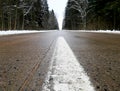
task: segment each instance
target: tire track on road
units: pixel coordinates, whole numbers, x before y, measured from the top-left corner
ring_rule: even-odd
[[[26,78],[23,83],[18,90],[19,91],[23,91],[23,90],[25,87],[26,86],[29,84],[30,80],[32,80],[32,78],[33,76],[40,66],[43,60],[44,60],[48,53],[51,49],[55,41],[55,39],[54,39],[48,48],[44,55],[41,59],[41,61],[40,61],[36,64],[35,65],[32,69],[29,74]]]

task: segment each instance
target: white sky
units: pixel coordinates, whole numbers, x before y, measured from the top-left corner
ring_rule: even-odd
[[[64,16],[65,8],[68,1],[69,0],[48,0],[49,10],[52,10],[53,9],[55,13],[58,20],[60,30],[62,28],[62,24]]]

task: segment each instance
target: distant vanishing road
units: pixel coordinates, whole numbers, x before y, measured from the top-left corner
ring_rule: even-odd
[[[120,35],[118,34],[97,33],[87,32],[60,31],[52,31],[50,32],[46,32],[26,34],[11,35],[5,36],[0,36],[0,91],[120,91]]]

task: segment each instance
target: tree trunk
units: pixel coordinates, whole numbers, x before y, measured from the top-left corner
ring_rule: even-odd
[[[114,29],[116,29],[116,11],[114,9],[114,21],[113,19],[114,23]]]
[[[22,26],[22,30],[24,30],[24,8],[23,10],[23,17]]]
[[[16,4],[16,12],[15,10],[16,13],[15,18],[14,29],[15,30],[16,30],[17,24],[17,2]]]
[[[11,21],[12,17],[11,19],[12,10],[11,12],[11,7],[10,7],[9,8],[8,15],[9,13],[8,17],[9,15],[9,23],[8,21],[9,25],[8,23],[9,27],[8,29],[11,30]],[[10,2],[10,0],[9,0],[8,5],[10,6]]]
[[[2,9],[2,30],[4,30],[4,13]]]

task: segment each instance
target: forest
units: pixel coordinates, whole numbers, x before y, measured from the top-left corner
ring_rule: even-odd
[[[68,0],[68,2],[65,11],[65,15],[63,23],[63,29],[74,30],[119,30],[120,28],[120,0]],[[42,30],[58,29],[58,22],[55,14],[53,10],[51,11],[49,11],[49,6],[48,8],[47,0],[0,0],[0,30]]]
[[[64,30],[65,29],[71,29],[69,30],[77,29],[82,30],[80,29],[89,30],[119,30],[120,28],[120,0],[68,0],[67,6],[66,9],[65,17],[63,25]]]
[[[51,29],[58,29],[58,25],[56,17],[54,13],[54,11],[50,11],[48,10],[49,8],[47,2],[47,0],[0,0],[0,30],[37,30],[48,29],[46,30]],[[52,21],[50,20],[53,19]],[[52,28],[51,26],[52,24]]]

